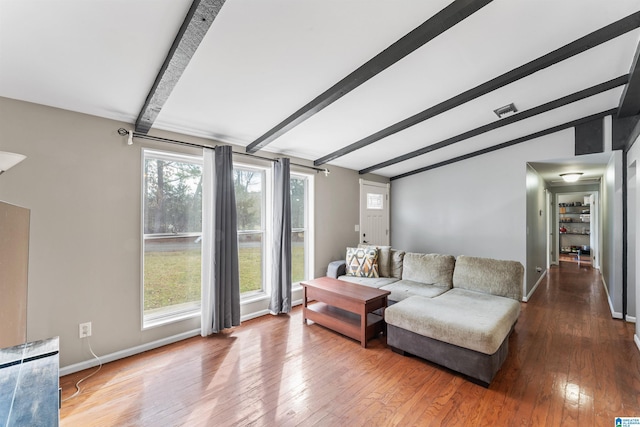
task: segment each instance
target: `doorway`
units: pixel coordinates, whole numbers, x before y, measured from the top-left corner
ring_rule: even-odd
[[[555,223],[556,236],[554,253],[557,254],[556,261],[572,262],[587,266],[599,267],[598,222],[599,208],[599,191],[576,191],[564,193],[555,193],[555,206],[556,210]]]
[[[367,181],[360,179],[360,243],[373,245],[386,246],[390,245],[390,229],[389,200],[390,184]]]

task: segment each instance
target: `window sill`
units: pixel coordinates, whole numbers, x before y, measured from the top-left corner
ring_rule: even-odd
[[[142,330],[152,329],[153,328],[194,318],[197,318],[201,316],[201,311],[199,306],[197,309],[187,311],[179,312],[174,312],[174,314],[168,313],[161,315],[144,316]]]
[[[260,301],[267,300],[271,297],[264,292],[257,292],[255,293],[251,293],[244,297],[241,296],[241,300],[240,304],[245,305],[253,303]]]

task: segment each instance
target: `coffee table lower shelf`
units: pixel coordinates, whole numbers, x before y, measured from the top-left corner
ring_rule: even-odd
[[[361,320],[360,315],[320,302],[313,302],[303,309],[305,318],[356,340],[360,341],[364,338],[361,336]],[[378,335],[383,331],[383,317],[373,313],[368,313],[367,317],[366,336],[364,337],[365,342]]]

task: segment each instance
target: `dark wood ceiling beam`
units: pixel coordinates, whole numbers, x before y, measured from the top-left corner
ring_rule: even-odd
[[[640,135],[640,115],[633,116],[620,118],[621,117],[614,117],[612,121],[612,150],[621,150],[628,151]]]
[[[147,134],[158,115],[207,32],[226,0],[194,0],[159,72],[140,112],[135,124],[135,132]]]
[[[538,138],[560,131],[574,127],[606,116],[616,114],[617,108],[605,111],[547,129],[493,146],[447,160],[402,174],[390,178],[391,181],[407,177],[441,167],[482,155],[519,144],[530,140]]]
[[[530,109],[471,130],[428,146],[383,162],[359,171],[360,174],[369,173],[428,153],[454,144],[482,134],[517,122],[552,110],[569,104],[598,94],[626,84],[629,76],[625,75],[605,82]]]
[[[618,110],[617,117],[622,118],[634,116],[640,114],[640,68],[638,62],[640,54],[640,44],[639,44],[633,59],[629,75],[630,76],[629,81],[621,97]]]
[[[351,73],[271,129],[247,146],[246,152],[253,153],[259,150],[340,98],[408,55],[477,11],[493,0],[456,0],[445,8]]]
[[[314,165],[318,166],[367,146],[384,138],[399,132],[433,117],[530,75],[592,48],[613,39],[630,31],[640,27],[640,12],[637,12],[591,33],[560,48],[475,87],[390,126],[321,158],[314,161]]]

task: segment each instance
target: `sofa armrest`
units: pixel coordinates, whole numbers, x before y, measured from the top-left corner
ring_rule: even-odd
[[[327,269],[326,276],[332,278],[337,279],[338,277],[346,274],[346,264],[345,260],[340,260],[336,261],[330,262]]]

